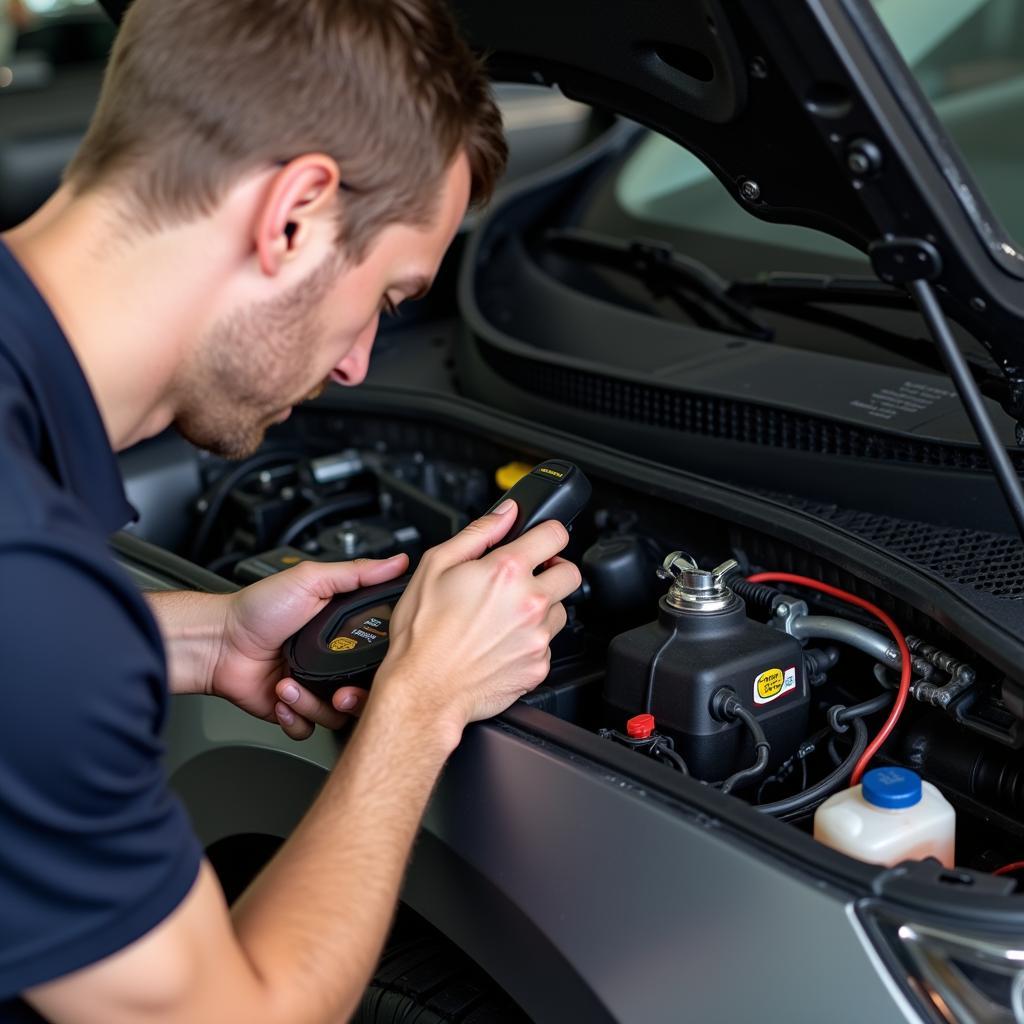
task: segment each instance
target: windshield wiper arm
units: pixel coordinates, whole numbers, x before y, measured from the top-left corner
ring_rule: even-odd
[[[873,276],[851,275],[831,275],[812,273],[770,272],[753,279],[733,282],[728,288],[729,294],[738,301],[747,305],[774,308],[810,303],[856,305],[878,308],[893,308],[916,312],[916,307],[905,291],[883,282]]]
[[[886,308],[919,313],[907,293],[872,276],[771,272],[752,280],[727,281],[697,259],[677,253],[671,245],[642,239],[622,240],[579,229],[549,229],[542,237],[552,252],[619,270],[643,282],[656,297],[669,296],[700,326],[768,342],[774,339],[774,329],[754,318],[752,307],[767,309],[826,326],[863,339],[930,370],[945,374],[947,369],[931,338],[900,333],[827,307],[834,305]],[[971,372],[986,395],[1002,402],[1006,400],[1007,382],[995,369],[966,357]]]
[[[550,229],[542,236],[549,250],[568,257],[602,265],[625,273],[643,282],[655,296],[671,298],[700,326],[763,341],[771,341],[774,333],[770,327],[758,321],[744,304],[730,295],[730,284],[702,263],[675,251],[672,246],[655,241],[614,239],[580,229]]]

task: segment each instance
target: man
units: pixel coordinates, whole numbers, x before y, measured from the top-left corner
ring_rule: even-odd
[[[59,1024],[163,1022],[336,1022],[351,1015],[380,953],[411,844],[431,788],[467,723],[498,713],[546,676],[550,640],[566,621],[561,602],[580,583],[577,569],[556,556],[568,539],[561,525],[549,522],[493,553],[515,516],[501,508],[426,555],[393,618],[391,647],[370,696],[344,688],[328,706],[282,675],[281,644],[335,593],[394,578],[407,559],[299,566],[231,596],[163,595],[146,604],[110,561],[104,537],[129,517],[112,453],[175,423],[198,446],[240,457],[326,377],[353,386],[364,378],[380,311],[427,289],[470,201],[485,200],[506,159],[499,118],[482,75],[439,0],[136,0],[121,29],[93,124],[55,197],[0,245],[0,642],[5,712],[0,727],[0,1019],[41,1016]],[[299,738],[362,707],[359,725],[317,801],[290,840],[231,911],[161,775],[159,733],[169,690],[223,696]],[[378,754],[402,746],[400,760]]]

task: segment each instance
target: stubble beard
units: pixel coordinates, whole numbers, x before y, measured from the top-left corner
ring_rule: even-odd
[[[262,444],[267,428],[292,405],[320,394],[328,381],[309,385],[307,359],[325,330],[316,310],[336,280],[341,266],[341,256],[331,256],[285,294],[231,314],[215,324],[201,344],[195,364],[184,371],[175,392],[178,399],[175,425],[185,439],[200,448],[227,459],[242,459],[254,453]]]

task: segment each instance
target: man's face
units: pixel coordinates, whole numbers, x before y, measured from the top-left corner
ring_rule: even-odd
[[[279,295],[237,309],[214,322],[177,379],[177,429],[197,446],[229,458],[243,458],[258,448],[269,426],[286,418],[292,406],[319,393],[328,378],[350,387],[364,380],[382,308],[422,294],[431,283],[467,208],[471,178],[466,156],[460,155],[447,173],[433,222],[426,226],[389,225],[374,238],[363,261],[354,266],[336,252],[328,252],[314,269]]]

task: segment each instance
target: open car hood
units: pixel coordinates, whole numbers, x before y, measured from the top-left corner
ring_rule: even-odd
[[[567,96],[619,113],[668,136],[700,157],[742,206],[762,219],[817,228],[871,254],[877,274],[893,284],[921,276],[933,281],[944,309],[989,349],[1007,380],[1001,404],[1020,422],[1024,418],[1024,256],[1000,226],[867,0],[498,0],[450,0],[473,47],[487,54],[493,77],[558,86]],[[114,19],[122,16],[127,0],[100,0]]]

